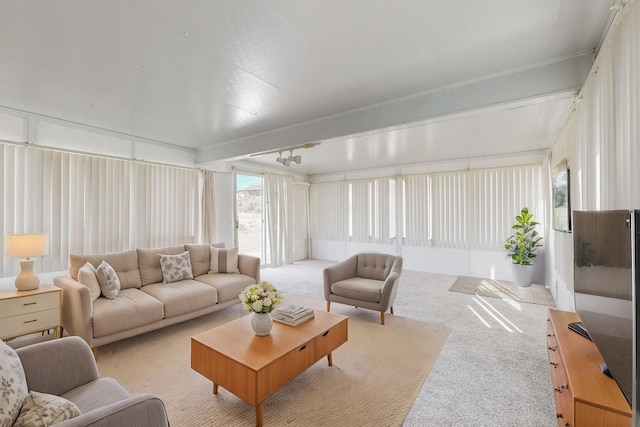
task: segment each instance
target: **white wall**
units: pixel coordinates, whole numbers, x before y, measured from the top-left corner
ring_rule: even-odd
[[[462,275],[512,281],[513,275],[510,262],[502,251],[488,251],[402,246],[398,248],[394,245],[371,244],[333,241],[321,241],[315,240],[312,244],[312,255],[314,259],[320,259],[338,262],[356,253],[363,251],[372,251],[383,252],[403,256],[403,269],[453,275]],[[545,284],[545,255],[544,248],[540,248],[534,267],[534,283]]]

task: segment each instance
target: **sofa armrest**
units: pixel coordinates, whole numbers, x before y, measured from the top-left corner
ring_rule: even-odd
[[[383,284],[381,291],[381,298],[380,303],[382,312],[386,311],[389,307],[393,306],[396,296],[401,273],[402,271],[402,266],[403,262],[401,257],[397,257],[393,264],[390,272]]]
[[[72,336],[43,342],[23,347],[16,350],[21,360],[29,389],[40,392],[57,395],[61,395],[89,382],[96,380],[99,376],[93,353],[85,341],[79,337]]]
[[[238,254],[238,265],[240,273],[254,278],[256,282],[254,283],[260,283],[260,259],[261,258],[245,254]]]
[[[93,330],[92,325],[93,309],[93,305],[88,287],[81,284],[70,277],[66,276],[54,277],[54,285],[62,289],[62,302],[61,306],[62,324],[63,328],[70,335],[81,336],[91,347],[93,344]]]
[[[323,270],[323,275],[325,299],[327,299],[331,293],[331,286],[333,283],[355,277],[357,262],[357,255],[353,255],[345,260],[328,267]]]
[[[84,426],[107,427],[115,426],[124,427],[162,427],[169,426],[169,423],[165,406],[162,400],[155,396],[150,394],[141,394],[108,405],[83,414],[72,419],[61,422],[56,426],[65,427],[77,427]]]

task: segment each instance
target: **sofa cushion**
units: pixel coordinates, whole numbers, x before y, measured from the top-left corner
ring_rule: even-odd
[[[97,268],[103,260],[110,264],[116,272],[120,281],[121,289],[134,288],[138,288],[141,286],[140,277],[140,273],[138,269],[138,258],[135,250],[121,252],[90,255],[70,255],[70,264],[69,271],[71,276],[74,280],[78,280],[78,273],[80,268],[89,262]]]
[[[242,274],[213,273],[196,277],[195,280],[207,284],[217,289],[218,301],[220,304],[234,299],[238,299],[241,292],[248,286],[256,283],[255,278]]]
[[[125,289],[121,291],[115,299],[99,298],[94,302],[93,307],[94,312],[93,319],[93,332],[94,338],[98,338],[152,323],[161,320],[164,314],[163,303],[138,289]]]
[[[184,252],[185,250],[184,246],[175,246],[156,249],[137,249],[138,264],[140,272],[140,277],[142,286],[163,281],[163,276],[159,256],[160,254],[171,255],[177,255]]]
[[[106,261],[102,261],[96,270],[96,274],[100,285],[102,295],[109,299],[113,299],[117,296],[119,292],[121,287],[119,279],[114,269]]]
[[[189,253],[194,277],[209,273],[210,265],[211,254],[210,249],[211,247],[220,248],[225,248],[224,242],[218,242],[220,243],[206,244],[184,244],[185,248]]]
[[[79,269],[78,276],[78,282],[79,282],[89,288],[90,295],[93,302],[101,295],[101,289],[99,281],[98,281],[96,268],[89,262],[86,262],[84,266]]]
[[[19,415],[22,406],[28,394],[28,389],[25,375],[20,358],[14,350],[0,339],[0,426],[11,426]]]
[[[13,427],[47,427],[75,417],[82,414],[76,405],[70,401],[62,397],[50,394],[42,393],[31,391],[25,400],[19,415]]]
[[[210,247],[211,257],[209,273],[236,273],[239,271],[238,266],[238,249],[237,247],[230,249],[225,249]]]
[[[218,302],[218,297],[217,290],[207,285],[195,280],[184,280],[182,281],[167,283],[157,283],[144,286],[141,290],[164,304],[164,317],[169,318],[188,313],[214,305]]]
[[[163,279],[163,283],[169,283],[193,278],[192,269],[188,250],[178,255],[168,255],[160,254],[159,257]]]
[[[396,257],[380,253],[366,252],[364,253],[359,253],[357,256],[356,277],[378,280],[385,280],[391,270]]]
[[[336,282],[331,285],[331,292],[342,297],[355,299],[361,301],[365,301],[379,303],[381,298],[381,290],[384,283],[383,281],[356,277]]]

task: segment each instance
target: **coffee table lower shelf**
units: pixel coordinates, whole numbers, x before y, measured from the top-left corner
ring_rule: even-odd
[[[251,314],[191,337],[191,368],[213,382],[213,394],[217,393],[219,385],[256,408],[256,426],[263,426],[263,401],[322,358],[327,357],[329,366],[332,366],[332,351],[348,340],[348,317],[337,314],[314,309],[316,317],[297,326],[292,326],[275,322],[270,335],[262,337],[255,335],[250,325]]]

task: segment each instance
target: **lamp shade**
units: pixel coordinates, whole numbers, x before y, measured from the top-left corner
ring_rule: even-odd
[[[17,258],[26,258],[44,256],[48,254],[49,244],[49,237],[47,233],[39,233],[35,234],[12,234],[6,236],[6,253],[8,257]]]

